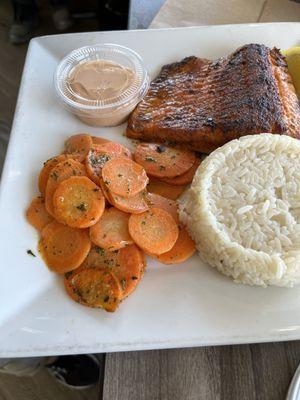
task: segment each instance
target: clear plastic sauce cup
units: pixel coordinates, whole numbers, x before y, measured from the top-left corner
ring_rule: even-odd
[[[145,95],[149,87],[149,75],[140,56],[134,51],[126,47],[114,44],[101,44],[97,45],[83,47],[73,51],[64,58],[57,67],[54,79],[55,89],[59,99],[66,108],[87,124],[95,126],[115,126],[124,122],[132,111]],[[98,100],[91,99],[81,96],[73,90],[69,83],[72,75],[75,70],[81,64],[96,60],[107,61],[118,64],[134,72],[134,78],[128,87],[117,96]]]

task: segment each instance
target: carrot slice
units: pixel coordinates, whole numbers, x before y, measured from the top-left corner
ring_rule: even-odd
[[[85,167],[78,161],[71,159],[67,159],[69,160],[61,162],[54,167],[51,171],[48,180],[46,188],[45,199],[45,203],[46,209],[48,213],[55,217],[53,206],[53,196],[55,191],[60,183],[66,179],[70,178],[72,176],[85,176],[86,174]]]
[[[76,156],[67,154],[62,154],[51,158],[45,162],[41,171],[40,172],[38,180],[38,185],[39,191],[43,194],[45,193],[46,189],[47,182],[51,171],[57,164],[70,158],[76,158]]]
[[[79,161],[83,161],[87,155],[93,143],[91,136],[87,134],[78,134],[71,136],[65,143],[65,147],[67,155],[68,154],[74,154],[78,156],[79,157]]]
[[[144,250],[152,254],[161,254],[167,252],[173,247],[178,237],[179,232],[178,227],[172,216],[164,210],[157,208],[150,208],[150,210],[140,214],[132,214],[129,219],[129,232],[135,243]]]
[[[64,282],[66,290],[70,297],[75,301],[90,307],[102,308],[109,312],[114,312],[117,308],[120,302],[122,295],[122,290],[118,279],[112,272],[106,269],[83,269],[74,272],[71,277],[65,278]]]
[[[168,212],[173,218],[176,223],[179,224],[179,220],[178,213],[177,205],[175,201],[164,197],[157,194],[149,193],[148,192],[147,201],[150,207],[159,208],[164,210]]]
[[[178,238],[172,249],[165,253],[158,255],[154,256],[157,260],[164,264],[176,264],[181,263],[185,261],[193,255],[196,249],[195,243],[191,238],[185,228],[181,227],[180,229]]]
[[[102,169],[105,163],[111,159],[118,157],[132,158],[131,151],[118,143],[116,143],[107,141],[101,144],[94,144],[91,148],[86,157],[85,162],[86,167],[89,178],[93,180],[96,184],[100,185],[100,181],[102,174]]]
[[[53,221],[42,230],[39,246],[40,251],[46,263],[50,269],[58,273],[64,273],[75,269],[80,266],[88,254],[90,249],[91,243],[88,233],[86,230],[75,229],[57,222]]]
[[[93,246],[84,262],[80,268],[107,268],[114,273],[119,280],[122,288],[123,293],[122,298],[127,297],[136,287],[145,271],[146,265],[144,254],[137,246],[133,244],[125,247],[119,250],[111,251],[105,250],[97,246]],[[73,273],[76,273],[76,269]]]
[[[119,156],[112,152],[109,152],[103,149],[97,145],[94,145],[90,150],[85,160],[85,164],[87,172],[88,177],[92,180],[97,184],[100,185],[100,182],[102,174],[102,169],[105,163],[111,159]]]
[[[134,196],[129,198],[127,198],[117,195],[112,192],[109,192],[109,200],[112,205],[117,208],[125,212],[130,213],[140,213],[145,211],[149,209],[149,206],[147,202],[147,192],[144,190]]]
[[[200,158],[196,158],[196,160],[193,165],[188,171],[181,175],[177,176],[173,178],[161,178],[162,181],[171,185],[179,186],[184,185],[190,184],[191,183],[196,172],[201,162]]]
[[[154,193],[170,199],[175,200],[183,193],[186,187],[187,186],[173,186],[155,179],[150,179],[150,181],[147,187],[147,189],[150,193]]]
[[[100,188],[92,182],[89,178],[82,176],[73,176],[61,182],[53,195],[53,210],[58,221],[75,228],[87,228],[95,224],[101,217],[105,208],[105,200]]]
[[[45,201],[43,197],[37,197],[32,200],[26,212],[26,216],[29,223],[39,231],[40,231],[48,224],[53,220],[52,216],[47,213],[45,206]]]
[[[134,243],[133,242],[128,231],[128,225],[129,215],[113,207],[109,208],[111,209],[106,209],[103,214],[100,220],[94,225],[90,229],[90,236],[93,243],[105,249],[112,250],[116,250],[126,246],[126,245]]]
[[[113,268],[119,263],[118,259],[120,250],[112,250],[114,251],[106,250],[93,244],[92,245],[90,251],[83,263],[81,264],[80,268],[96,268],[94,267],[101,268]]]
[[[105,184],[111,192],[124,197],[128,198],[134,196],[145,188],[148,182],[148,178],[144,169],[140,165],[129,159],[123,158],[116,158],[112,159],[105,164],[102,170],[102,177]]]
[[[141,279],[145,270],[145,260],[143,252],[134,244],[126,247],[120,250],[119,259],[119,266],[116,266],[113,271],[120,281],[123,292],[123,299],[132,293],[137,286]]]
[[[132,154],[130,150],[124,146],[119,143],[109,141],[101,144],[98,144],[97,147],[101,150],[113,155],[116,157],[123,157],[132,159]]]
[[[110,140],[100,137],[92,136],[92,140],[93,144],[96,144],[97,145],[105,143],[110,142]]]
[[[189,170],[193,165],[196,159],[195,153],[187,150],[178,149],[164,146],[164,145],[149,143],[141,143],[136,146],[134,154],[135,161],[144,167],[147,173],[156,177],[172,178],[182,174]]]

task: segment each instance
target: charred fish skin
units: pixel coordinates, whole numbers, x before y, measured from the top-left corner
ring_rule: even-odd
[[[260,44],[248,44],[238,49],[230,55],[213,61],[192,56],[177,62],[163,66],[160,73],[152,82],[148,92],[130,116],[126,133],[131,138],[157,142],[170,142],[182,144],[201,152],[208,153],[229,141],[246,135],[267,132],[278,134],[285,134],[296,138],[300,138],[300,111],[299,102],[284,57],[277,48],[272,49]]]

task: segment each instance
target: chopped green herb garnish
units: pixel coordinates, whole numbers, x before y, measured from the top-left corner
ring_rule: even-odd
[[[122,289],[123,290],[125,290],[126,286],[126,279],[121,279],[120,282]]]
[[[31,251],[33,250],[28,249],[27,252],[27,254],[32,256],[35,257],[37,256]]]
[[[95,250],[97,253],[103,256],[105,255],[105,250],[104,249],[100,247],[96,247]]]
[[[153,157],[149,156],[147,156],[146,158],[145,156],[145,161],[152,162],[156,162],[156,161]]]
[[[87,209],[87,205],[85,203],[81,203],[77,206],[76,207],[77,209],[81,211],[86,211]]]
[[[78,288],[74,287],[73,286],[73,290],[75,294],[79,297],[82,297],[82,293],[81,292]]]

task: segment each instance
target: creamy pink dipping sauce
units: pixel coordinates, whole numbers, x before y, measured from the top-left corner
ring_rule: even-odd
[[[114,62],[107,60],[97,60],[93,61],[88,61],[77,65],[71,72],[66,82],[75,101],[79,103],[85,104],[89,101],[101,102],[101,104],[113,104],[115,99],[122,95],[126,90],[132,86],[137,79],[136,73],[132,70]],[[104,108],[99,109],[81,110],[77,115],[81,120],[88,124],[98,126],[113,126],[118,125],[125,120],[134,107],[126,106],[120,107],[116,106],[112,111],[111,107],[108,113]]]

